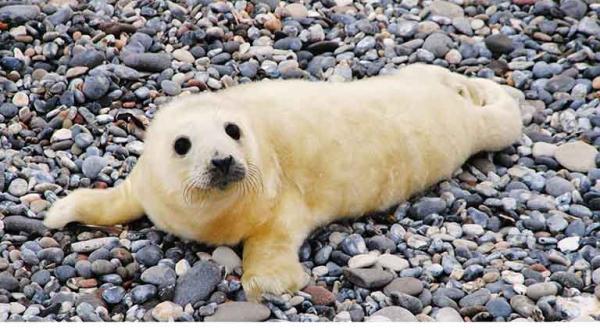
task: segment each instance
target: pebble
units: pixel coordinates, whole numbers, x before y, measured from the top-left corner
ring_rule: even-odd
[[[19,286],[19,284],[18,280],[14,278],[14,276],[6,272],[2,272],[1,274],[0,272],[0,288],[3,289],[10,291],[8,292],[16,290]]]
[[[566,287],[571,288],[581,289],[583,286],[583,282],[581,278],[572,272],[558,271],[553,273],[550,277],[550,279],[557,282]]]
[[[286,15],[291,17],[294,19],[300,19],[305,18],[308,16],[308,12],[304,5],[300,3],[292,3],[285,6],[284,11]]]
[[[600,25],[593,19],[589,17],[585,17],[579,22],[578,27],[578,31],[590,35],[594,35],[596,36],[600,35]]]
[[[543,316],[541,311],[528,297],[520,295],[514,295],[510,300],[510,304],[514,311],[522,316],[527,318],[531,317],[538,321],[541,321]]]
[[[86,97],[92,100],[97,100],[106,95],[110,87],[110,83],[109,79],[105,77],[100,75],[90,76],[86,78],[84,82],[82,91]]]
[[[36,283],[37,283],[41,286],[45,286],[50,280],[51,279],[51,275],[49,271],[47,270],[41,270],[36,272],[31,276],[31,280]]]
[[[88,278],[92,277],[91,264],[88,260],[81,260],[76,262],[75,267],[75,268],[80,277]]]
[[[8,216],[2,219],[5,231],[15,233],[26,232],[24,233],[39,235],[43,235],[47,230],[42,221],[35,219],[17,215],[11,215],[13,216]]]
[[[372,314],[368,321],[379,321],[377,317],[382,317],[387,319],[393,322],[417,322],[417,319],[411,312],[404,308],[397,306],[387,306]]]
[[[54,275],[59,281],[64,283],[65,282],[69,279],[77,276],[77,273],[74,267],[67,265],[63,265],[56,267],[54,270]]]
[[[11,314],[15,315],[22,314],[26,309],[26,307],[19,303],[13,302],[11,304],[10,302],[10,307],[9,307]]]
[[[92,179],[96,179],[100,173],[103,168],[107,165],[107,161],[103,158],[98,156],[91,156],[86,158],[83,162],[82,167],[82,171],[84,175],[88,178]]]
[[[470,236],[479,236],[483,235],[485,231],[484,230],[482,226],[478,224],[465,224],[462,229],[464,234]]]
[[[377,256],[370,254],[365,254],[363,255],[357,255],[350,258],[348,262],[348,266],[351,268],[367,268],[375,264],[378,260]]]
[[[437,16],[441,16],[450,18],[463,17],[464,15],[464,9],[459,6],[451,2],[446,1],[442,0],[434,0],[429,7],[431,14]]]
[[[212,262],[200,261],[191,268],[182,276],[178,280],[176,286],[174,300],[175,303],[183,306],[189,303],[194,303],[201,300],[204,300],[213,292],[217,285],[221,280],[221,272],[218,266]]]
[[[507,36],[503,34],[499,33],[497,34],[493,34],[485,38],[485,45],[494,53],[501,54],[510,53],[513,49],[512,40]]]
[[[391,270],[395,272],[399,272],[409,267],[409,262],[406,260],[396,255],[388,254],[383,254],[377,257],[376,263],[386,269]]]
[[[564,167],[572,171],[581,172],[587,172],[597,167],[595,160],[598,152],[595,148],[584,142],[578,141],[576,142],[571,142],[558,146],[555,152],[556,160]]]
[[[17,115],[19,109],[18,108],[18,107],[13,104],[9,103],[5,103],[1,105],[0,106],[0,115],[4,116],[6,118],[11,118]]]
[[[92,272],[97,275],[104,275],[112,273],[115,269],[115,267],[110,261],[106,260],[97,260],[93,262],[92,261],[91,268]]]
[[[430,52],[435,56],[439,58],[443,58],[449,51],[453,44],[452,39],[443,33],[434,33],[429,35],[425,41],[422,48]]]
[[[87,49],[85,50],[73,55],[73,56],[69,62],[69,66],[74,67],[86,67],[86,72],[87,69],[95,67],[99,65],[104,61],[104,57],[102,53],[96,50],[92,49]]]
[[[146,266],[153,266],[157,264],[163,256],[162,250],[157,246],[152,244],[142,248],[134,254],[136,261]]]
[[[553,77],[547,81],[545,87],[550,93],[563,92],[570,92],[575,85],[575,80],[571,77],[563,75],[559,75],[554,77]]]
[[[394,292],[399,292],[413,296],[418,296],[423,290],[423,283],[417,279],[410,277],[404,277],[400,278],[396,278],[383,289],[384,293],[389,296]]]
[[[227,273],[231,273],[235,269],[242,266],[242,260],[231,248],[222,246],[223,247],[218,247],[213,251],[212,255],[212,259],[219,264],[225,267]]]
[[[9,183],[8,192],[12,195],[18,197],[20,197],[24,195],[28,192],[28,184],[26,180],[19,178],[15,178],[17,179],[12,180],[10,184]]]
[[[569,237],[563,239],[558,242],[558,248],[563,252],[570,252],[575,251],[579,248],[580,244],[579,245],[580,237]]]
[[[524,281],[524,277],[521,273],[515,272],[508,270],[504,270],[506,271],[502,271],[501,276],[504,281],[511,284],[522,284]]]
[[[548,228],[551,232],[558,233],[563,231],[568,226],[568,222],[562,217],[558,215],[554,215],[549,218],[546,221]]]
[[[124,288],[120,286],[114,286],[107,289],[102,292],[102,297],[107,303],[112,304],[118,304],[123,298],[126,292]]]
[[[178,95],[181,91],[181,88],[179,84],[173,81],[167,80],[163,80],[161,83],[161,88],[166,95],[170,96],[174,96]]]
[[[434,319],[439,322],[464,322],[463,318],[461,316],[454,308],[448,307],[443,307],[438,310],[434,315]]]
[[[64,251],[60,248],[46,248],[37,252],[37,256],[40,260],[44,260],[49,262],[52,263],[61,263],[64,257]]]
[[[432,214],[438,214],[442,212],[442,211],[446,209],[446,203],[442,199],[438,198],[423,198],[418,202],[414,205],[411,211],[413,215],[416,219],[423,219],[428,216]]]
[[[364,254],[368,252],[365,241],[364,241],[363,237],[357,234],[353,234],[348,236],[342,241],[341,246],[342,250],[350,256],[354,256],[360,254]]]
[[[104,238],[99,238],[73,243],[71,245],[71,249],[73,252],[84,253],[88,253],[96,250],[102,247],[109,248],[115,247],[119,245],[119,240],[115,237],[102,237]]]
[[[28,105],[29,105],[29,99],[28,95],[23,92],[18,92],[13,96],[12,100],[13,104],[18,107],[24,107]]]
[[[391,253],[395,252],[396,248],[396,243],[391,239],[383,235],[379,235],[372,237],[367,240],[367,246],[369,250],[377,250],[381,252],[391,252]]]
[[[19,21],[23,22],[35,19],[40,13],[40,7],[33,5],[9,5],[0,8],[0,17],[2,20],[15,21]]]
[[[170,321],[174,321],[179,319],[183,314],[183,307],[180,306],[172,302],[168,301],[164,301],[157,305],[152,309],[152,316],[155,320],[163,322]]]
[[[193,55],[188,50],[182,49],[176,49],[173,53],[173,57],[177,60],[183,62],[191,64],[194,63],[195,59]]]
[[[509,303],[503,298],[492,298],[485,304],[486,308],[491,315],[496,318],[499,317],[506,318],[511,315],[512,309]]]
[[[371,268],[366,269],[344,269],[344,276],[352,283],[360,287],[371,289],[374,288],[380,288],[384,286],[390,282],[393,278],[393,274],[387,271]]]
[[[139,304],[143,303],[156,296],[157,292],[156,286],[148,284],[144,284],[146,285],[139,285],[135,287],[131,290],[131,294],[132,300],[134,303]]]
[[[352,321],[351,316],[351,314],[347,311],[342,311],[335,316],[333,320],[335,322],[350,322]]]
[[[566,193],[569,193],[575,190],[575,188],[572,183],[561,177],[556,176],[551,178],[546,181],[545,190],[547,193],[555,197],[561,196]]]
[[[423,305],[421,301],[417,298],[400,292],[394,292],[390,295],[392,296],[392,300],[395,304],[408,310],[413,314],[417,315],[421,313],[423,309]]]
[[[536,301],[542,297],[547,296],[553,296],[557,294],[557,287],[555,283],[549,282],[542,283],[536,283],[531,285],[527,287],[527,296],[532,299]]]
[[[122,57],[123,63],[129,67],[133,68],[137,70],[151,72],[159,72],[165,70],[171,66],[171,60],[169,54],[159,53],[129,53]]]
[[[153,284],[161,288],[169,286],[175,285],[177,276],[174,270],[168,267],[163,266],[159,265],[160,266],[153,266],[144,271],[141,275],[141,280],[147,283]]]
[[[376,44],[376,42],[375,38],[371,36],[367,36],[358,42],[355,47],[355,51],[358,55],[362,55],[368,51],[374,48]]]
[[[600,76],[599,76],[595,78],[594,78],[592,82],[592,87],[597,90],[600,90]]]
[[[62,141],[71,140],[73,135],[71,130],[64,128],[62,129],[56,130],[53,134],[50,140],[50,142],[54,143]]]
[[[481,289],[467,295],[459,300],[459,305],[462,307],[471,307],[475,306],[484,305],[489,301],[491,297],[491,292],[487,289]]]
[[[188,261],[184,259],[178,261],[175,266],[175,271],[177,276],[181,276],[185,274],[191,267]]]
[[[311,301],[316,305],[330,305],[334,303],[336,298],[334,294],[325,288],[318,286],[306,286],[302,291],[309,294],[311,297]]]
[[[257,322],[265,320],[271,315],[271,311],[265,305],[249,302],[228,302],[218,306],[214,315],[206,317],[204,321],[213,322]]]

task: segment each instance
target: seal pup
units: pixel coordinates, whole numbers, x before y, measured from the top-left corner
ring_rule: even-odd
[[[437,66],[408,65],[395,74],[342,83],[295,81],[264,81],[235,87],[215,93],[206,93],[177,98],[159,110],[147,131],[145,150],[126,180],[113,188],[104,190],[78,189],[55,203],[45,216],[45,226],[58,228],[75,221],[96,225],[115,225],[135,220],[145,214],[158,228],[184,238],[215,245],[243,243],[243,286],[249,298],[255,299],[265,292],[277,294],[302,289],[308,278],[298,259],[298,248],[313,229],[336,219],[357,217],[375,211],[383,211],[442,179],[447,178],[470,156],[481,151],[497,151],[520,139],[522,126],[518,102],[505,88],[489,80],[465,77]]]

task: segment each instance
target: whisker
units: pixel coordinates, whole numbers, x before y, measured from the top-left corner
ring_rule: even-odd
[[[211,181],[210,176],[206,173],[202,173],[198,175],[193,175],[185,179],[182,183],[182,191],[184,202],[187,204],[197,203],[199,206],[203,206],[211,192],[206,188],[209,187]],[[261,172],[257,166],[251,162],[247,162],[247,166],[246,177],[242,180],[235,183],[232,188],[234,192],[242,196],[252,193],[260,193],[264,188]]]
[[[192,187],[193,182],[194,178],[192,177],[190,177],[183,181],[183,195],[184,201],[187,205],[188,204],[191,202],[190,199],[190,190]]]
[[[203,192],[203,189],[197,189],[203,187],[206,180],[204,175],[199,176],[197,175],[193,175],[183,181],[183,186],[182,191],[184,200],[186,204],[190,204],[198,199],[199,195],[205,196],[203,194],[199,194],[199,192]]]
[[[262,174],[258,168],[257,166],[252,163],[249,163],[248,166],[249,173],[249,177],[254,189],[259,192],[263,190],[264,186],[263,185]]]

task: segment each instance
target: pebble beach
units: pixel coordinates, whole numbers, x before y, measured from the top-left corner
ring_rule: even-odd
[[[308,0],[299,2],[274,0],[90,0],[9,1],[0,2],[0,321],[285,321],[300,322],[421,321],[600,321],[600,62],[600,3],[596,0]],[[262,303],[248,302],[240,282],[242,246],[209,246],[181,239],[154,228],[148,218],[117,227],[94,227],[72,224],[61,230],[48,230],[41,220],[54,201],[81,187],[104,189],[119,184],[129,173],[144,149],[144,131],[162,105],[178,95],[213,92],[262,79],[298,79],[341,82],[394,73],[400,66],[417,62],[439,65],[462,74],[490,79],[521,90],[524,131],[519,142],[499,152],[476,154],[450,178],[383,213],[335,222],[313,232],[297,252],[311,283],[299,292],[280,295],[265,295]]]

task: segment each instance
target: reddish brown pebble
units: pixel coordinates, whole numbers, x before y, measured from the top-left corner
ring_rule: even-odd
[[[199,80],[193,79],[191,79],[187,81],[186,84],[188,87],[197,87],[202,91],[206,90],[207,89],[207,85],[203,82]]]
[[[98,284],[97,280],[92,278],[90,279],[80,279],[76,281],[77,286],[81,288],[92,288],[97,286]]]
[[[235,275],[230,275],[232,274],[228,275],[227,275],[225,279],[228,281],[239,281],[240,279],[241,278]]]
[[[280,31],[282,28],[282,24],[280,20],[273,16],[274,17],[272,17],[264,23],[264,27],[267,29],[272,32]]]
[[[105,189],[109,186],[104,182],[98,181],[99,182],[95,182],[93,186],[94,186],[95,189]]]
[[[329,305],[334,303],[335,299],[335,295],[331,292],[325,288],[320,286],[309,286],[301,290],[311,295],[311,300],[314,304],[319,305]]]
[[[546,267],[541,264],[534,264],[530,266],[530,270],[531,269],[535,271],[542,272],[547,271]]]

